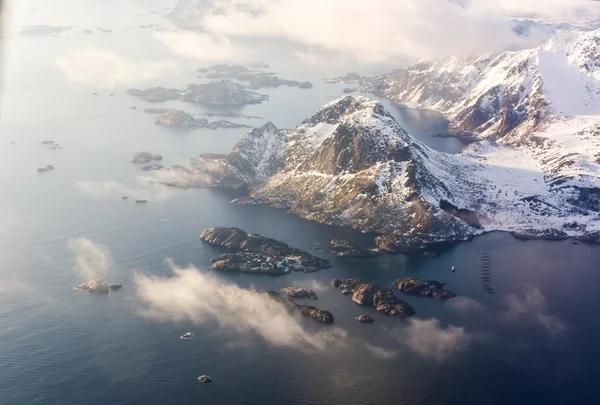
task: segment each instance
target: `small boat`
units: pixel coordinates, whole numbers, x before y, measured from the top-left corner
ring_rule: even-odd
[[[454,274],[455,272],[455,266],[452,266],[451,270]]]
[[[193,339],[193,333],[189,332],[187,332],[181,336],[180,339],[184,340],[188,340]]]

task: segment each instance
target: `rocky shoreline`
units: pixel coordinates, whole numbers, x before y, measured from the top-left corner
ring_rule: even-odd
[[[270,291],[266,294],[272,299],[282,304],[291,312],[295,310],[299,311],[302,315],[307,316],[316,321],[323,324],[332,324],[334,319],[333,314],[328,311],[319,309],[313,306],[298,304],[293,301],[289,298],[283,297],[278,292],[274,291]]]
[[[275,73],[271,72],[253,71],[241,65],[232,65],[220,64],[204,68],[198,69],[198,72],[203,74],[206,78],[215,79],[233,79],[247,83],[246,87],[254,90],[264,88],[276,88],[282,86],[297,87],[301,89],[308,89],[313,87],[312,83],[308,82],[301,82],[293,80],[280,79]]]
[[[426,297],[431,297],[440,300],[448,299],[456,297],[456,293],[443,288],[446,283],[433,280],[424,280],[413,278],[402,278],[393,282],[392,286],[407,294],[418,295],[422,295]]]
[[[377,311],[387,315],[394,316],[401,318],[406,318],[415,314],[414,308],[410,305],[396,296],[390,288],[382,288],[377,285],[368,283],[361,283],[354,279],[333,279],[330,283],[332,287],[341,289],[344,295],[348,295],[352,294],[352,300],[359,305],[366,306],[373,306]]]
[[[240,106],[248,104],[259,104],[269,99],[267,95],[257,93],[247,89],[243,86],[229,80],[220,80],[202,84],[190,84],[183,90],[169,88],[157,87],[149,88],[144,90],[140,89],[128,89],[127,92],[131,95],[139,98],[144,101],[151,102],[160,102],[174,100],[180,100],[203,105],[214,106]]]
[[[245,124],[241,124],[225,120],[209,121],[205,118],[197,118],[190,114],[180,110],[169,108],[146,108],[143,112],[156,114],[154,121],[157,125],[174,128],[186,129],[198,129],[202,128],[215,130],[218,129],[243,128],[253,128],[250,126]]]
[[[316,246],[315,249],[316,250],[333,255],[337,257],[366,258],[370,258],[382,255],[383,253],[380,249],[375,246],[365,248],[361,248],[356,246],[349,241],[345,240],[332,239],[330,243],[332,247],[330,250],[324,249],[319,246]]]
[[[330,267],[329,261],[314,256],[303,250],[291,247],[285,243],[256,234],[248,233],[238,228],[206,228],[199,237],[206,243],[237,251],[232,253],[224,253],[212,259],[212,270],[227,272],[240,272],[258,274],[283,275],[293,271],[309,273]]]

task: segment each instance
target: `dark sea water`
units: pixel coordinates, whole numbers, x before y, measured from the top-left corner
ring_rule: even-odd
[[[281,240],[314,253],[314,242],[326,245],[331,238],[346,238],[365,245],[373,241],[369,235],[300,220],[280,210],[229,204],[233,194],[214,190],[192,190],[180,193],[150,188],[138,183],[139,170],[129,162],[133,153],[142,150],[162,154],[166,164],[185,163],[189,157],[202,152],[227,153],[245,130],[179,131],[157,127],[141,109],[149,105],[126,95],[127,82],[106,88],[97,83],[70,81],[56,65],[56,59],[78,49],[107,49],[132,58],[160,59],[166,50],[154,45],[153,32],[136,27],[141,24],[166,23],[149,11],[164,11],[172,2],[155,1],[139,6],[131,2],[70,2],[63,0],[50,7],[48,2],[32,2],[32,7],[9,3],[15,13],[2,50],[3,71],[0,138],[0,404],[408,404],[595,404],[597,395],[593,383],[600,375],[597,368],[600,328],[595,309],[600,306],[600,247],[565,242],[517,241],[507,234],[493,233],[447,249],[439,258],[388,256],[368,260],[331,258],[332,268],[311,274],[295,273],[277,278],[237,274],[219,275],[221,282],[267,290],[296,284],[319,287],[316,306],[333,312],[336,326],[346,331],[354,343],[347,348],[332,344],[324,350],[278,346],[253,333],[240,333],[211,319],[196,324],[188,320],[158,320],[142,314],[133,273],[171,277],[166,257],[183,266],[193,263],[201,272],[210,273],[210,258],[223,251],[201,243],[197,237],[206,226],[235,226]],[[462,298],[454,303],[400,295],[417,310],[416,324],[399,321],[359,306],[327,284],[333,277],[354,278],[384,286],[406,275],[443,281]],[[281,127],[293,127],[325,103],[340,95],[344,85],[324,85],[322,72],[306,67],[277,67],[277,60],[270,62],[293,79],[314,81],[313,90],[281,88],[269,91],[271,102],[242,109],[242,113],[261,116]],[[109,247],[116,266],[105,275],[108,282],[123,284],[121,292],[100,296],[72,290],[82,282],[67,240],[82,237]],[[426,136],[444,129],[443,120],[427,112],[393,111],[397,119],[409,132],[439,149],[455,152],[461,147],[457,140],[432,141]],[[22,37],[17,27],[45,22],[51,25],[77,25],[81,29],[103,27],[115,30],[112,34],[62,33],[56,36]],[[183,86],[194,81],[194,69],[204,64],[191,60],[180,70],[135,85]],[[479,253],[492,254],[495,296],[485,295],[479,285]],[[397,338],[411,328],[433,319],[440,321],[410,342]],[[332,330],[304,318],[300,321],[310,334]],[[75,184],[82,181],[93,182],[96,198],[81,191]],[[119,199],[122,194],[148,197],[146,206]],[[365,326],[352,319],[363,312],[375,318],[375,324]],[[216,379],[213,385],[198,385],[196,378],[205,373]],[[438,346],[455,348],[447,357],[432,356]],[[64,147],[51,151],[39,143],[50,138]],[[38,175],[36,168],[50,164],[57,166],[54,172]],[[195,339],[183,342],[178,336],[187,331],[195,332]],[[168,103],[190,111],[205,111],[189,104]],[[71,5],[74,22],[59,9]],[[462,335],[462,346],[450,344]],[[380,356],[367,349],[378,346]]]

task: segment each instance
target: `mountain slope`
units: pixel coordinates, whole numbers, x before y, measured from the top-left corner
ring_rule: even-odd
[[[474,139],[490,139],[516,143],[524,142],[531,133],[544,129],[553,115],[600,115],[600,104],[598,99],[600,84],[598,70],[600,55],[600,30],[586,32],[578,31],[560,31],[549,41],[538,48],[516,52],[506,52],[475,57],[469,56],[454,57],[440,62],[421,62],[404,69],[374,78],[363,84],[364,88],[382,95],[396,103],[411,107],[431,109],[444,113],[451,119],[451,132]]]
[[[191,186],[248,187],[251,197],[241,202],[261,203],[288,210],[306,219],[333,225],[346,225],[377,234],[379,246],[390,251],[403,252],[431,248],[434,244],[468,239],[484,231],[501,230],[513,232],[522,236],[559,238],[574,236],[596,241],[600,230],[600,183],[596,166],[588,166],[576,152],[563,148],[564,136],[557,131],[553,139],[546,138],[546,149],[541,149],[484,141],[475,143],[458,155],[450,155],[432,149],[408,135],[378,102],[362,97],[346,96],[326,105],[294,130],[278,130],[271,124],[255,129],[243,138],[228,156],[204,155],[191,160],[192,169],[176,185]],[[580,139],[595,137],[583,128]],[[174,168],[164,171],[171,174],[184,169]],[[572,150],[587,144],[571,143]]]

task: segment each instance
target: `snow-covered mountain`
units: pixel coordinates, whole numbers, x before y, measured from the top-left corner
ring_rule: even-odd
[[[600,72],[600,30],[592,31],[560,31],[547,43],[535,49],[478,56],[467,56],[455,57],[439,62],[421,62],[400,70],[368,80],[364,88],[386,96],[397,104],[440,111],[451,119],[451,132],[475,139],[490,139],[514,142],[520,142],[534,132],[547,128],[549,123],[559,117],[600,115]]]
[[[178,167],[165,170],[159,175],[180,176],[167,184],[179,186],[203,186],[248,187],[251,197],[243,202],[261,203],[288,210],[309,220],[336,225],[348,225],[377,234],[380,247],[392,251],[406,251],[426,248],[434,243],[464,240],[484,231],[505,230],[532,237],[560,238],[570,236],[598,239],[600,228],[600,187],[598,171],[581,176],[563,172],[561,167],[583,166],[573,154],[550,147],[541,150],[546,154],[536,155],[529,149],[486,141],[478,142],[459,154],[450,155],[429,148],[406,133],[380,103],[363,97],[346,96],[324,106],[312,117],[293,130],[278,130],[271,124],[255,129],[242,139],[229,156],[204,155],[191,160],[192,171]],[[557,132],[544,142],[560,141],[565,135]],[[582,133],[581,138],[594,135]]]

